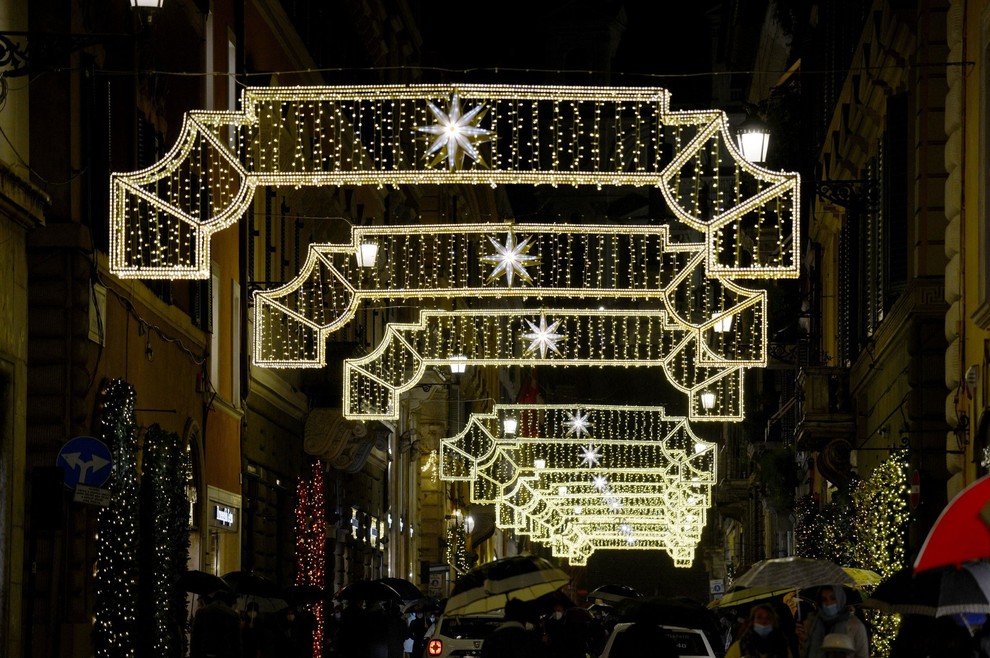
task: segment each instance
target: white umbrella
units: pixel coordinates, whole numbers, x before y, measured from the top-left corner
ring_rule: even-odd
[[[478,614],[503,609],[510,598],[529,602],[556,590],[570,582],[570,577],[543,558],[529,555],[521,555],[500,559],[477,567],[458,579],[444,609],[444,615]]]

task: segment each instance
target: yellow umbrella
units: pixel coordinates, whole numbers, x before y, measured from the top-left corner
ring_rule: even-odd
[[[756,587],[736,589],[727,593],[720,599],[712,602],[707,606],[711,608],[733,606],[752,602],[763,599],[776,597],[798,589],[793,587]],[[863,587],[876,585],[880,583],[882,578],[879,574],[867,569],[848,567],[841,567],[854,582],[850,586],[858,589]]]

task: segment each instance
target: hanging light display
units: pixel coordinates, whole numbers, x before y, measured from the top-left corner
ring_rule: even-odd
[[[493,503],[496,507],[496,524],[549,545],[555,554],[581,564],[595,550],[607,548],[656,548],[668,551],[679,566],[690,566],[704,527],[716,478],[714,445],[695,436],[686,418],[668,416],[661,407],[573,405],[496,405],[491,414],[473,414],[463,432],[440,442],[440,478],[469,482],[471,498],[476,503]],[[537,435],[504,435],[501,430],[504,418],[518,419],[520,427],[537,429]],[[582,418],[587,433],[578,437],[573,430],[575,418]]]
[[[481,310],[421,311],[418,323],[389,323],[378,346],[366,355],[344,361],[343,414],[351,420],[397,420],[400,394],[414,387],[428,368],[446,366],[456,355],[465,356],[465,366],[610,366],[661,368],[669,382],[687,396],[689,420],[734,421],[742,420],[742,369],[766,362],[762,348],[731,360],[708,349],[704,338],[715,333],[678,322],[678,318],[662,311],[608,309],[602,310],[544,309],[538,312],[506,309]],[[535,339],[533,326],[540,327],[541,319],[553,320],[554,331]],[[712,409],[702,409],[701,392],[717,391]],[[555,349],[528,349],[538,340],[547,340]]]

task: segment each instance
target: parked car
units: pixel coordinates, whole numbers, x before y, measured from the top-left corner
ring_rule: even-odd
[[[433,633],[427,641],[424,654],[425,658],[480,658],[483,642],[503,621],[502,614],[480,615],[442,616],[438,618]]]
[[[654,648],[658,653],[664,644],[675,647],[680,658],[716,658],[716,653],[703,630],[672,626],[638,623],[620,623],[615,625],[602,654],[600,658],[650,658],[654,655],[661,655],[648,652]],[[635,627],[635,632],[629,631]]]

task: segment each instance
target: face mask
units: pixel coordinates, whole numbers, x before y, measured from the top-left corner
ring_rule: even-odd
[[[247,613],[247,615],[250,619],[254,619],[256,618],[258,613],[257,612],[252,610]]]
[[[411,620],[415,620],[417,616],[415,612],[411,613],[410,612],[409,619]]]
[[[825,616],[832,617],[839,613],[840,607],[838,604],[832,604],[830,605],[826,605],[822,607],[822,611]]]
[[[553,614],[553,619],[557,620],[561,620],[563,617],[563,612],[559,611],[555,611]]]
[[[754,623],[752,628],[756,634],[763,638],[767,637],[773,629],[773,626]]]

